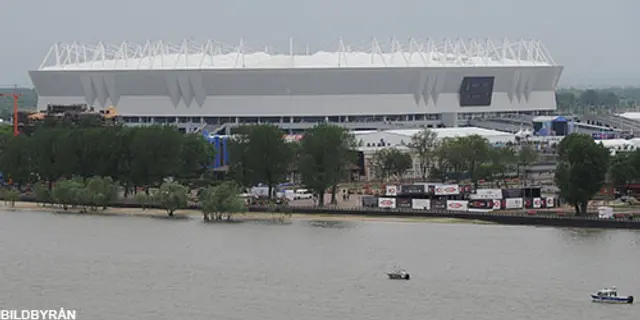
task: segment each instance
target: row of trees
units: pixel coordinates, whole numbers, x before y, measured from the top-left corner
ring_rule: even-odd
[[[142,193],[136,194],[136,202],[144,208],[157,207],[164,209],[170,217],[178,210],[187,208],[191,202],[197,201],[205,221],[231,219],[233,214],[246,211],[244,201],[238,196],[242,191],[234,182],[224,182],[220,184],[200,189],[195,199],[193,199],[190,188],[175,181],[166,181],[148,194]],[[43,205],[58,205],[65,211],[74,208],[83,213],[96,212],[107,209],[108,205],[118,200],[119,196],[119,184],[109,177],[94,176],[87,179],[80,177],[74,177],[70,179],[62,179],[56,182],[50,190],[46,183],[39,182],[35,186],[35,192],[36,200]],[[17,197],[14,190],[5,195],[9,201],[14,202]]]
[[[49,190],[55,181],[76,177],[86,179],[96,176],[107,177],[119,183],[125,189],[125,196],[136,187],[157,187],[168,177],[193,187],[196,181],[203,182],[211,173],[208,169],[214,155],[213,147],[199,136],[181,134],[172,127],[158,126],[130,128],[126,127],[83,127],[79,125],[67,124],[38,128],[33,135],[12,137],[8,132],[1,141],[0,170],[18,185],[38,181],[47,181]],[[332,190],[334,203],[337,185],[346,178],[356,162],[356,139],[346,128],[328,124],[321,124],[308,130],[300,142],[288,142],[279,128],[271,125],[253,125],[242,127],[229,146],[230,165],[228,177],[243,188],[265,183],[270,188],[269,193],[292,172],[297,172],[303,184],[319,196],[319,205],[323,205],[325,191]],[[528,146],[517,147],[491,148],[487,140],[479,136],[460,137],[440,140],[432,131],[426,129],[415,135],[407,145],[410,153],[391,148],[379,150],[373,157],[373,169],[383,181],[391,177],[400,177],[417,162],[422,179],[451,180],[470,180],[477,184],[478,180],[502,181],[511,174],[523,173],[525,168],[536,161],[537,153]],[[199,185],[206,186],[212,181],[205,181]]]
[[[640,105],[640,88],[609,88],[605,89],[588,89],[584,90],[574,89],[561,89],[557,91],[556,96],[558,107],[561,111],[569,112],[603,111],[610,112],[614,112],[619,109],[626,109],[635,107]]]
[[[0,170],[16,184],[21,185],[38,181],[48,181],[50,190],[53,182],[74,177],[89,178],[94,176],[107,177],[122,184],[126,192],[136,187],[159,186],[166,177],[173,177],[177,180],[188,184],[198,179],[205,173],[213,158],[214,152],[213,147],[200,136],[182,134],[175,128],[167,126],[132,127],[115,126],[107,127],[85,127],[69,124],[38,127],[33,135],[21,135],[14,137],[5,133],[0,140]]]
[[[270,196],[274,187],[285,179],[287,175],[293,171],[298,172],[303,184],[309,189],[318,194],[320,207],[324,204],[324,194],[328,189],[332,189],[332,202],[335,202],[336,187],[343,180],[356,161],[356,155],[355,151],[356,143],[354,136],[345,128],[328,124],[320,124],[304,132],[306,133],[299,143],[286,141],[281,130],[277,126],[267,125],[252,125],[241,128],[231,144],[230,153],[230,177],[236,181],[239,185],[248,187],[261,183],[268,186]]]
[[[98,210],[118,196],[120,187],[126,192],[140,186],[148,191],[137,197],[139,202],[164,207],[170,215],[191,201],[200,202],[206,219],[222,219],[221,212],[236,212],[242,208],[237,196],[242,188],[266,183],[271,190],[292,172],[297,172],[305,186],[319,195],[319,205],[323,205],[324,193],[332,189],[335,202],[336,187],[354,167],[357,142],[348,129],[328,124],[320,124],[306,132],[300,142],[288,142],[279,128],[271,125],[254,125],[243,127],[230,144],[230,166],[228,176],[232,181],[213,188],[207,177],[214,153],[213,147],[198,135],[185,135],[170,127],[157,126],[133,128],[115,126],[86,128],[75,125],[64,125],[39,128],[33,135],[15,137],[5,134],[0,141],[0,170],[17,184],[37,182],[36,192],[42,201],[54,202],[64,206],[80,206],[85,210]],[[536,162],[538,153],[529,145],[491,147],[486,139],[476,136],[440,139],[427,128],[414,136],[406,146],[409,152],[391,148],[378,150],[371,162],[382,179],[401,175],[413,166],[414,159],[424,180],[470,180],[477,185],[480,180],[494,181],[498,184],[512,174],[525,175],[527,167]],[[615,183],[627,182],[633,172],[640,172],[640,156],[633,154],[616,157],[612,163],[608,151],[588,136],[574,134],[567,137],[558,145],[559,161],[556,178],[562,197],[575,206],[578,213],[586,211],[586,204],[602,186],[607,176]],[[197,198],[190,197],[195,181],[204,182]]]
[[[124,197],[139,187],[145,188],[149,197],[149,189],[160,186],[168,177],[191,187],[211,185],[213,173],[209,168],[214,158],[214,148],[199,135],[186,135],[169,126],[127,127],[118,126],[106,127],[86,127],[81,124],[45,123],[32,134],[13,137],[9,131],[0,134],[0,171],[17,186],[46,181],[48,190],[52,190],[55,182],[60,181],[63,186],[93,177],[107,177],[124,187]],[[261,183],[266,184],[271,188],[283,181],[290,172],[297,171],[307,187],[322,196],[331,186],[335,190],[355,161],[355,140],[352,134],[344,128],[323,124],[309,130],[302,141],[296,143],[286,142],[279,127],[268,125],[254,125],[241,128],[230,146],[231,164],[228,177],[242,187],[249,187]],[[80,185],[76,183],[69,188],[78,189]]]
[[[469,180],[477,185],[480,180],[494,182],[498,185],[502,182],[506,183],[506,178],[513,176],[521,177],[526,179],[527,170],[530,166],[538,161],[538,152],[529,144],[492,147],[487,139],[477,135],[451,138],[439,139],[434,132],[427,129],[420,132],[413,136],[407,146],[410,152],[404,152],[397,149],[381,149],[374,154],[372,164],[377,175],[383,181],[393,177],[400,178],[405,175],[407,171],[413,168],[415,159],[417,172],[423,181],[430,180],[444,182],[450,180],[460,181]]]

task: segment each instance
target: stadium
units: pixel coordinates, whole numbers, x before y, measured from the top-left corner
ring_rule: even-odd
[[[173,123],[188,132],[205,127],[211,132],[220,132],[244,123],[276,123],[293,133],[301,131],[319,122],[337,123],[354,130],[390,129],[400,127],[455,127],[467,124],[470,119],[525,114],[533,116],[550,114],[556,109],[555,92],[563,67],[555,63],[543,44],[535,40],[504,41],[476,40],[417,40],[380,42],[374,39],[360,44],[346,46],[342,40],[338,41],[337,50],[298,50],[291,39],[289,53],[278,53],[268,48],[253,50],[242,41],[235,47],[212,41],[197,43],[186,40],[177,45],[161,41],[136,44],[124,42],[120,45],[67,43],[53,45],[39,68],[28,72],[39,96],[38,108],[43,109],[50,104],[87,104],[99,108],[116,107],[124,121],[132,125],[155,123]]]

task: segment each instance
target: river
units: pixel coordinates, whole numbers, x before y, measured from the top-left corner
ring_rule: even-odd
[[[603,286],[616,285],[622,294],[640,295],[640,232],[411,222],[325,222],[295,221],[285,225],[259,223],[205,224],[196,219],[182,221],[136,217],[79,216],[31,212],[1,212],[0,222],[0,309],[77,309],[78,319],[184,319],[247,320],[418,319],[494,320],[499,319],[637,319],[640,309],[634,305],[606,305],[590,303],[589,293]],[[383,273],[397,264],[413,273],[410,281],[389,281]]]

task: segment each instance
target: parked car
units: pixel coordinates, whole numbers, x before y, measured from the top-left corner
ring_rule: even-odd
[[[295,192],[295,196],[293,197],[297,200],[308,199],[312,199],[313,197],[312,193],[311,193],[306,189],[297,189]]]

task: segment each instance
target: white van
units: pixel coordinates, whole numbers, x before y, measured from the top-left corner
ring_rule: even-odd
[[[297,200],[308,199],[312,199],[313,195],[306,189],[297,189],[295,192],[295,199]]]

